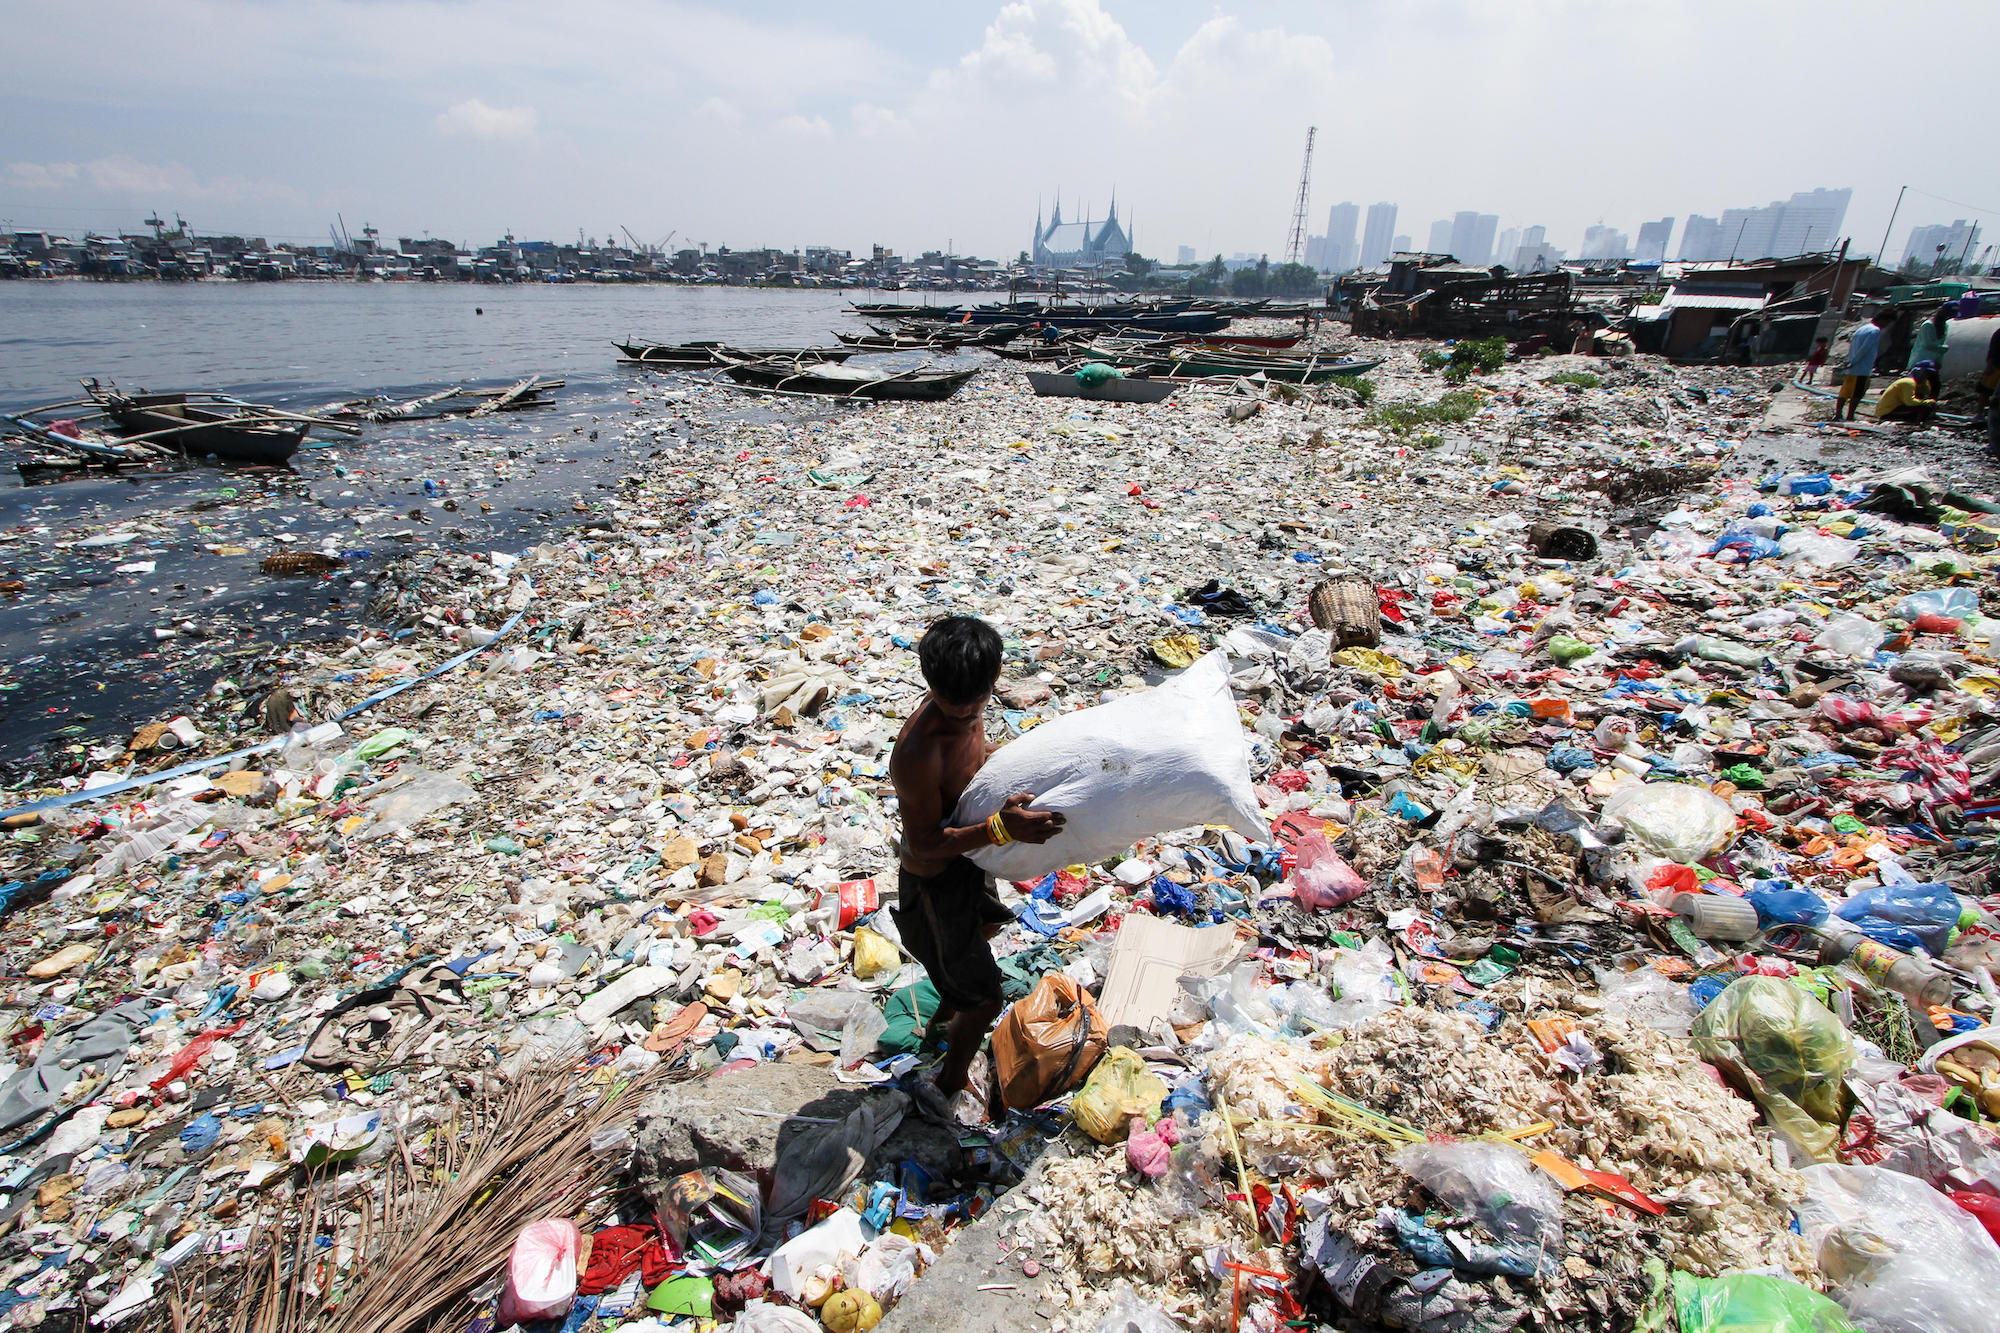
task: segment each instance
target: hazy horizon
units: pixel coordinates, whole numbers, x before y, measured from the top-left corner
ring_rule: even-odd
[[[136,230],[153,209],[202,230],[323,244],[330,222],[471,244],[577,236],[736,247],[941,250],[1006,259],[1028,246],[1037,207],[1102,216],[1114,192],[1140,252],[1171,263],[1178,250],[1283,256],[1307,126],[1318,125],[1309,219],[1316,235],[1336,202],[1398,204],[1397,230],[1422,248],[1433,221],[1466,210],[1499,215],[1499,230],[1539,225],[1570,255],[1598,222],[1635,236],[1642,221],[1673,215],[1672,258],[1690,212],[1712,217],[1819,187],[1854,190],[1843,229],[1859,253],[1876,251],[1900,186],[1909,185],[1888,251],[1898,257],[1910,228],[1968,218],[1995,228],[1977,201],[2000,199],[2000,165],[1954,151],[1949,136],[1911,114],[1921,105],[1942,126],[1971,122],[1990,105],[1976,77],[1912,77],[1909,92],[1859,92],[1873,39],[1953,41],[1991,13],[1967,0],[1933,0],[1885,13],[1856,3],[1725,5],[1716,0],[1530,0],[1505,7],[1450,0],[1383,6],[1045,0],[948,6],[861,2],[832,11],[793,0],[729,7],[647,0],[581,0],[560,8],[514,0],[347,0],[309,5],[240,0],[115,1],[39,12],[13,25],[0,109],[0,221],[63,232]]]

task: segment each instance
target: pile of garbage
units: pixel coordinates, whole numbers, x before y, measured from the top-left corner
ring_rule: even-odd
[[[1603,1329],[1991,1328],[1976,1298],[2000,1272],[2000,1070],[1990,818],[2000,807],[2000,606],[1987,590],[2000,529],[1989,475],[1948,487],[1877,438],[1830,435],[1749,371],[1549,357],[1446,387],[1407,344],[1384,344],[1383,392],[1199,385],[1151,407],[1038,398],[992,374],[949,403],[715,413],[699,385],[640,390],[624,434],[665,446],[589,526],[519,552],[426,550],[392,564],[371,590],[372,623],[337,652],[296,648],[15,798],[0,885],[8,1079],[0,1089],[0,1305],[18,1325],[216,1327],[253,1315],[306,1326],[797,1330],[884,1327]],[[1071,843],[981,852],[1017,922],[994,941],[1010,1004],[948,1124],[908,1096],[938,999],[896,931],[892,745],[923,691],[912,645],[944,613],[982,614],[1005,636],[992,784],[1087,728],[1133,761],[1044,795],[1071,812]],[[405,1282],[395,1311],[361,1296],[384,1273]]]

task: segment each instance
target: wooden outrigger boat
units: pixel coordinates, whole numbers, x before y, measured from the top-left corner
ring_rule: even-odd
[[[632,363],[670,368],[713,368],[731,358],[778,358],[840,362],[859,353],[860,349],[795,347],[738,348],[718,341],[704,340],[680,344],[664,344],[617,342],[613,344],[623,353],[622,360]]]
[[[315,428],[347,436],[359,434],[359,426],[204,391],[128,394],[95,379],[84,381],[87,397],[48,405],[3,418],[41,451],[36,458],[19,464],[24,474],[96,465],[120,469],[213,458],[222,463],[282,466],[294,455]]]
[[[1092,384],[1069,372],[1055,373],[1030,371],[1025,373],[1034,392],[1039,396],[1070,397],[1103,401],[1134,403],[1153,403],[1162,401],[1178,389],[1182,381],[1133,377],[1116,377]]]
[[[724,374],[741,386],[771,392],[872,400],[941,401],[952,396],[979,372],[976,368],[962,371],[931,371],[921,367],[907,371],[882,374],[861,368],[765,359],[736,361],[723,365]]]

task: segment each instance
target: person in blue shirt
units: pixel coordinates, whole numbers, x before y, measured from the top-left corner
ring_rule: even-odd
[[[1879,354],[1883,328],[1894,319],[1889,307],[1883,307],[1851,336],[1846,372],[1837,401],[1834,419],[1855,419],[1872,377]]]

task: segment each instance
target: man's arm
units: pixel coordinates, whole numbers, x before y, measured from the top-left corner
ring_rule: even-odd
[[[941,760],[934,749],[910,754],[905,746],[898,746],[891,756],[890,775],[898,797],[903,826],[903,842],[915,859],[922,861],[945,861],[992,843],[985,823],[959,828],[942,827],[946,816],[941,804]]]

